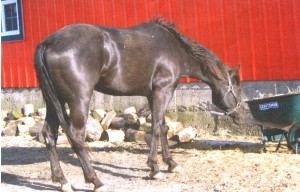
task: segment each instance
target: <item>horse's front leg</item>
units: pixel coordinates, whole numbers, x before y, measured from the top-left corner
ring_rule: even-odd
[[[167,133],[168,129],[165,123],[164,118],[164,114],[171,99],[173,93],[173,89],[164,89],[160,90],[156,90],[152,96],[152,97],[148,98],[149,103],[151,107],[152,113],[152,135],[151,146],[148,160],[147,164],[151,169],[150,177],[156,179],[165,179],[164,174],[160,172],[158,164],[157,155],[157,151],[159,139],[161,139],[162,151],[163,157],[163,161],[169,166],[168,170],[172,172],[176,171],[176,167],[178,167],[177,163],[172,159],[169,149],[167,139]]]
[[[158,145],[160,133],[160,129],[158,124],[152,124],[152,137],[151,142],[150,151],[147,163],[151,170],[150,174],[150,178],[161,180],[166,178],[165,177],[163,173],[161,173],[159,168],[157,156],[158,150]]]
[[[163,125],[160,126],[161,130],[161,134],[160,136],[161,140],[162,152],[163,162],[167,164],[168,166],[168,171],[173,173],[177,173],[182,171],[182,168],[173,160],[170,152],[169,149],[167,138],[168,127],[167,126],[164,121]]]

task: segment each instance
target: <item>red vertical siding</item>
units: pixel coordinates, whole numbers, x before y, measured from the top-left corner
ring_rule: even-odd
[[[108,0],[23,0],[23,14],[25,37],[23,41],[6,42],[2,43],[2,50],[1,87],[34,87],[38,86],[33,66],[33,54],[37,43],[51,33],[69,24],[76,23],[90,23],[115,27],[128,27],[151,19],[157,16],[162,16],[171,21],[175,22],[178,30],[212,50],[227,64],[231,66],[241,63],[241,80],[300,80],[300,0],[275,0],[271,1],[259,0],[244,1],[236,0]]]

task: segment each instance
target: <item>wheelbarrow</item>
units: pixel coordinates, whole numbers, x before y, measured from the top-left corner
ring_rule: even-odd
[[[265,143],[269,141],[278,141],[276,152],[278,150],[284,137],[285,137],[289,148],[293,150],[297,153],[300,153],[300,93],[295,94],[288,94],[275,96],[259,99],[250,100],[246,101],[248,105],[253,118],[247,118],[246,122],[261,127],[263,149],[265,153],[266,151]],[[222,116],[226,114],[220,112],[210,111],[213,115]],[[217,124],[215,128],[217,128]]]
[[[263,146],[264,151],[266,151],[265,144],[268,141],[278,141],[278,144],[276,148],[276,152],[278,150],[284,137],[286,138],[287,143],[289,147],[297,153],[300,153],[300,93],[295,94],[288,94],[246,101],[249,107],[251,113],[254,119],[248,118],[246,122],[256,125],[260,126],[262,132]]]

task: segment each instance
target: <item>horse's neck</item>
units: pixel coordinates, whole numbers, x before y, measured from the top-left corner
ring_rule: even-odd
[[[222,68],[214,62],[218,62],[218,60],[213,60],[209,61],[205,60],[201,61],[197,60],[198,59],[191,58],[186,67],[185,73],[184,76],[196,78],[201,80],[211,86],[214,86],[218,81],[218,79],[223,79],[225,71],[224,73],[225,68]]]

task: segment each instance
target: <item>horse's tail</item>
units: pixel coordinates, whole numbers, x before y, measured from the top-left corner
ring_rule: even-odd
[[[62,107],[60,102],[57,96],[57,93],[54,87],[50,76],[49,75],[47,67],[45,64],[44,59],[44,54],[47,48],[47,47],[44,43],[40,43],[37,48],[34,55],[34,64],[40,88],[42,92],[44,99],[48,106],[49,107],[53,108],[53,110],[55,110],[57,116],[60,124],[66,134],[68,139],[74,142],[78,145],[79,145],[88,151],[89,151],[87,146],[85,142],[81,142],[74,136],[75,135],[70,133],[69,124],[69,120],[66,116],[66,111],[64,107]],[[72,142],[69,143],[72,145]]]

